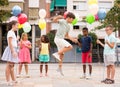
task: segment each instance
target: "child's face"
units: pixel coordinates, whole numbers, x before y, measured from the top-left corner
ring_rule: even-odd
[[[72,18],[69,18],[68,16],[67,21],[69,23],[73,23],[71,22],[75,19]]]
[[[41,37],[41,41],[44,41],[44,37]]]
[[[24,40],[27,40],[28,38],[27,34],[24,35]]]
[[[84,36],[85,34],[85,36],[88,35],[88,31],[86,30],[82,30]]]
[[[19,24],[17,22],[16,24],[12,26],[15,32],[16,31],[18,30],[18,26]]]

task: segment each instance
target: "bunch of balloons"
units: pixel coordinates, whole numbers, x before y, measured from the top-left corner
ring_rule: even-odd
[[[75,19],[73,20],[71,24],[74,25],[78,22],[79,18],[79,16],[76,12],[75,15]],[[65,14],[63,16],[65,20],[66,18],[66,17],[69,12],[67,11],[63,13]]]
[[[23,31],[27,33],[31,31],[31,26],[27,21],[27,15],[23,13],[21,13],[21,9],[20,6],[16,5],[12,8],[12,11],[13,15],[10,19],[10,21],[11,21],[15,20],[19,22],[19,26],[18,27],[19,29],[23,28]]]
[[[96,19],[96,21],[99,20],[103,20],[106,16],[106,10],[104,9],[99,9],[98,5],[98,1],[96,0],[88,0],[89,8],[89,13],[86,17],[86,21],[90,24],[92,24]]]
[[[38,24],[40,29],[43,30],[46,28],[46,22],[44,18],[46,17],[46,10],[44,9],[40,9],[39,12],[39,18],[40,16],[39,23]]]

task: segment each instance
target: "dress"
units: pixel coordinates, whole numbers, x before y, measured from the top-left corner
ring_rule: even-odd
[[[28,41],[22,41],[22,46],[19,51],[19,62],[21,63],[28,62],[26,63],[31,63],[30,50],[30,49],[25,46],[27,45],[31,45],[31,42],[27,40]],[[19,44],[20,44],[20,43],[19,42]]]
[[[49,56],[49,52],[48,43],[41,43],[41,51],[39,57],[39,61],[42,62],[49,62],[50,58]]]
[[[13,56],[11,52],[11,50],[9,44],[9,42],[8,45],[5,50],[3,54],[1,59],[4,61],[18,63],[19,62],[18,59],[18,55],[15,59]],[[8,30],[7,37],[7,42],[8,42],[8,38],[11,37],[12,37],[12,43],[11,41],[14,51],[18,52],[17,51],[17,41],[16,36],[14,32],[15,31],[10,30],[9,32]]]

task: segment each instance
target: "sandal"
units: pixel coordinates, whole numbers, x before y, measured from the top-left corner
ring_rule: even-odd
[[[107,79],[101,81],[101,83],[104,83],[108,81],[110,79],[105,78]]]
[[[113,80],[109,79],[109,80],[104,83],[106,84],[114,84],[116,82]]]

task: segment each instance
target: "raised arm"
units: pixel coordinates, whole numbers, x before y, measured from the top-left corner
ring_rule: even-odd
[[[59,15],[53,18],[53,22],[58,22],[59,19],[63,19],[63,16]]]

